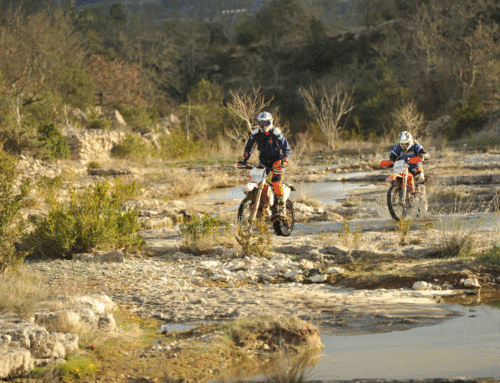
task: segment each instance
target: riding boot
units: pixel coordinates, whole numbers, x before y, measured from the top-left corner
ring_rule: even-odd
[[[275,211],[275,215],[282,218],[285,218],[285,206],[284,197],[282,196],[276,196],[276,200],[275,204],[276,208]]]

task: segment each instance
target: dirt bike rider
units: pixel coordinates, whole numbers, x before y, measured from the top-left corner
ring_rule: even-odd
[[[430,155],[426,152],[421,144],[413,140],[412,136],[407,130],[400,133],[398,141],[400,142],[391,150],[390,159],[393,162],[403,159],[408,162],[408,159],[415,157],[420,157],[425,160],[429,159]],[[425,180],[423,168],[423,162],[419,162],[418,164],[414,164],[408,163],[409,167],[408,171],[414,176],[415,182],[418,192],[422,197],[424,202],[425,210],[427,210],[427,202],[425,186],[424,182]]]
[[[272,169],[272,175],[271,182],[276,198],[275,206],[276,206],[275,216],[285,217],[285,205],[282,178],[290,153],[290,147],[281,130],[273,125],[273,116],[268,112],[262,112],[257,116],[258,128],[253,130],[250,135],[245,147],[243,158],[237,163],[237,167],[244,168],[256,145],[259,151],[259,162],[263,165]]]

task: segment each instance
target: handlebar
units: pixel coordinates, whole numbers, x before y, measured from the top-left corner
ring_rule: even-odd
[[[414,157],[407,159],[405,162],[415,165],[422,162],[426,161],[428,160],[425,160],[421,157]],[[379,166],[384,167],[389,167],[394,165],[394,162],[390,160],[382,160],[379,165]]]
[[[238,166],[238,164],[235,164],[234,167],[239,170],[250,170],[255,168],[260,169],[265,169],[267,173],[272,171],[278,174],[282,174],[284,173],[284,169],[283,168],[281,172],[278,172],[271,167],[263,166],[265,165],[260,164],[256,166],[251,165],[247,164],[246,166],[242,167],[243,166]]]

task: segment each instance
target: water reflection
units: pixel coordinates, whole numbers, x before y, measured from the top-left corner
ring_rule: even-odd
[[[500,379],[500,311],[498,307],[486,306],[465,307],[453,305],[452,309],[462,312],[462,316],[434,326],[422,327],[406,331],[397,331],[389,333],[357,336],[333,336],[321,338],[325,346],[322,359],[312,373],[313,379],[346,379],[369,378],[399,379],[448,378],[460,376],[471,377],[487,377]]]

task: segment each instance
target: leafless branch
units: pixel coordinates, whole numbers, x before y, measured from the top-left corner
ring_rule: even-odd
[[[230,139],[241,143],[246,141],[249,132],[251,132],[253,125],[252,123],[260,112],[265,108],[269,106],[272,101],[272,97],[270,100],[266,101],[264,96],[261,91],[260,86],[257,88],[253,88],[251,92],[241,94],[230,91],[232,97],[232,101],[227,103],[227,107],[240,119],[245,126],[244,129],[240,124],[231,128],[226,129],[225,133]],[[238,124],[238,119],[235,120]]]
[[[319,126],[321,130],[326,136],[328,147],[333,148],[338,138],[339,132],[343,128],[340,124],[343,117],[350,114],[354,107],[353,102],[353,95],[354,87],[348,87],[343,81],[339,81],[332,87],[327,88],[325,85],[313,85],[299,88],[299,93],[305,101],[306,109],[311,116]]]

